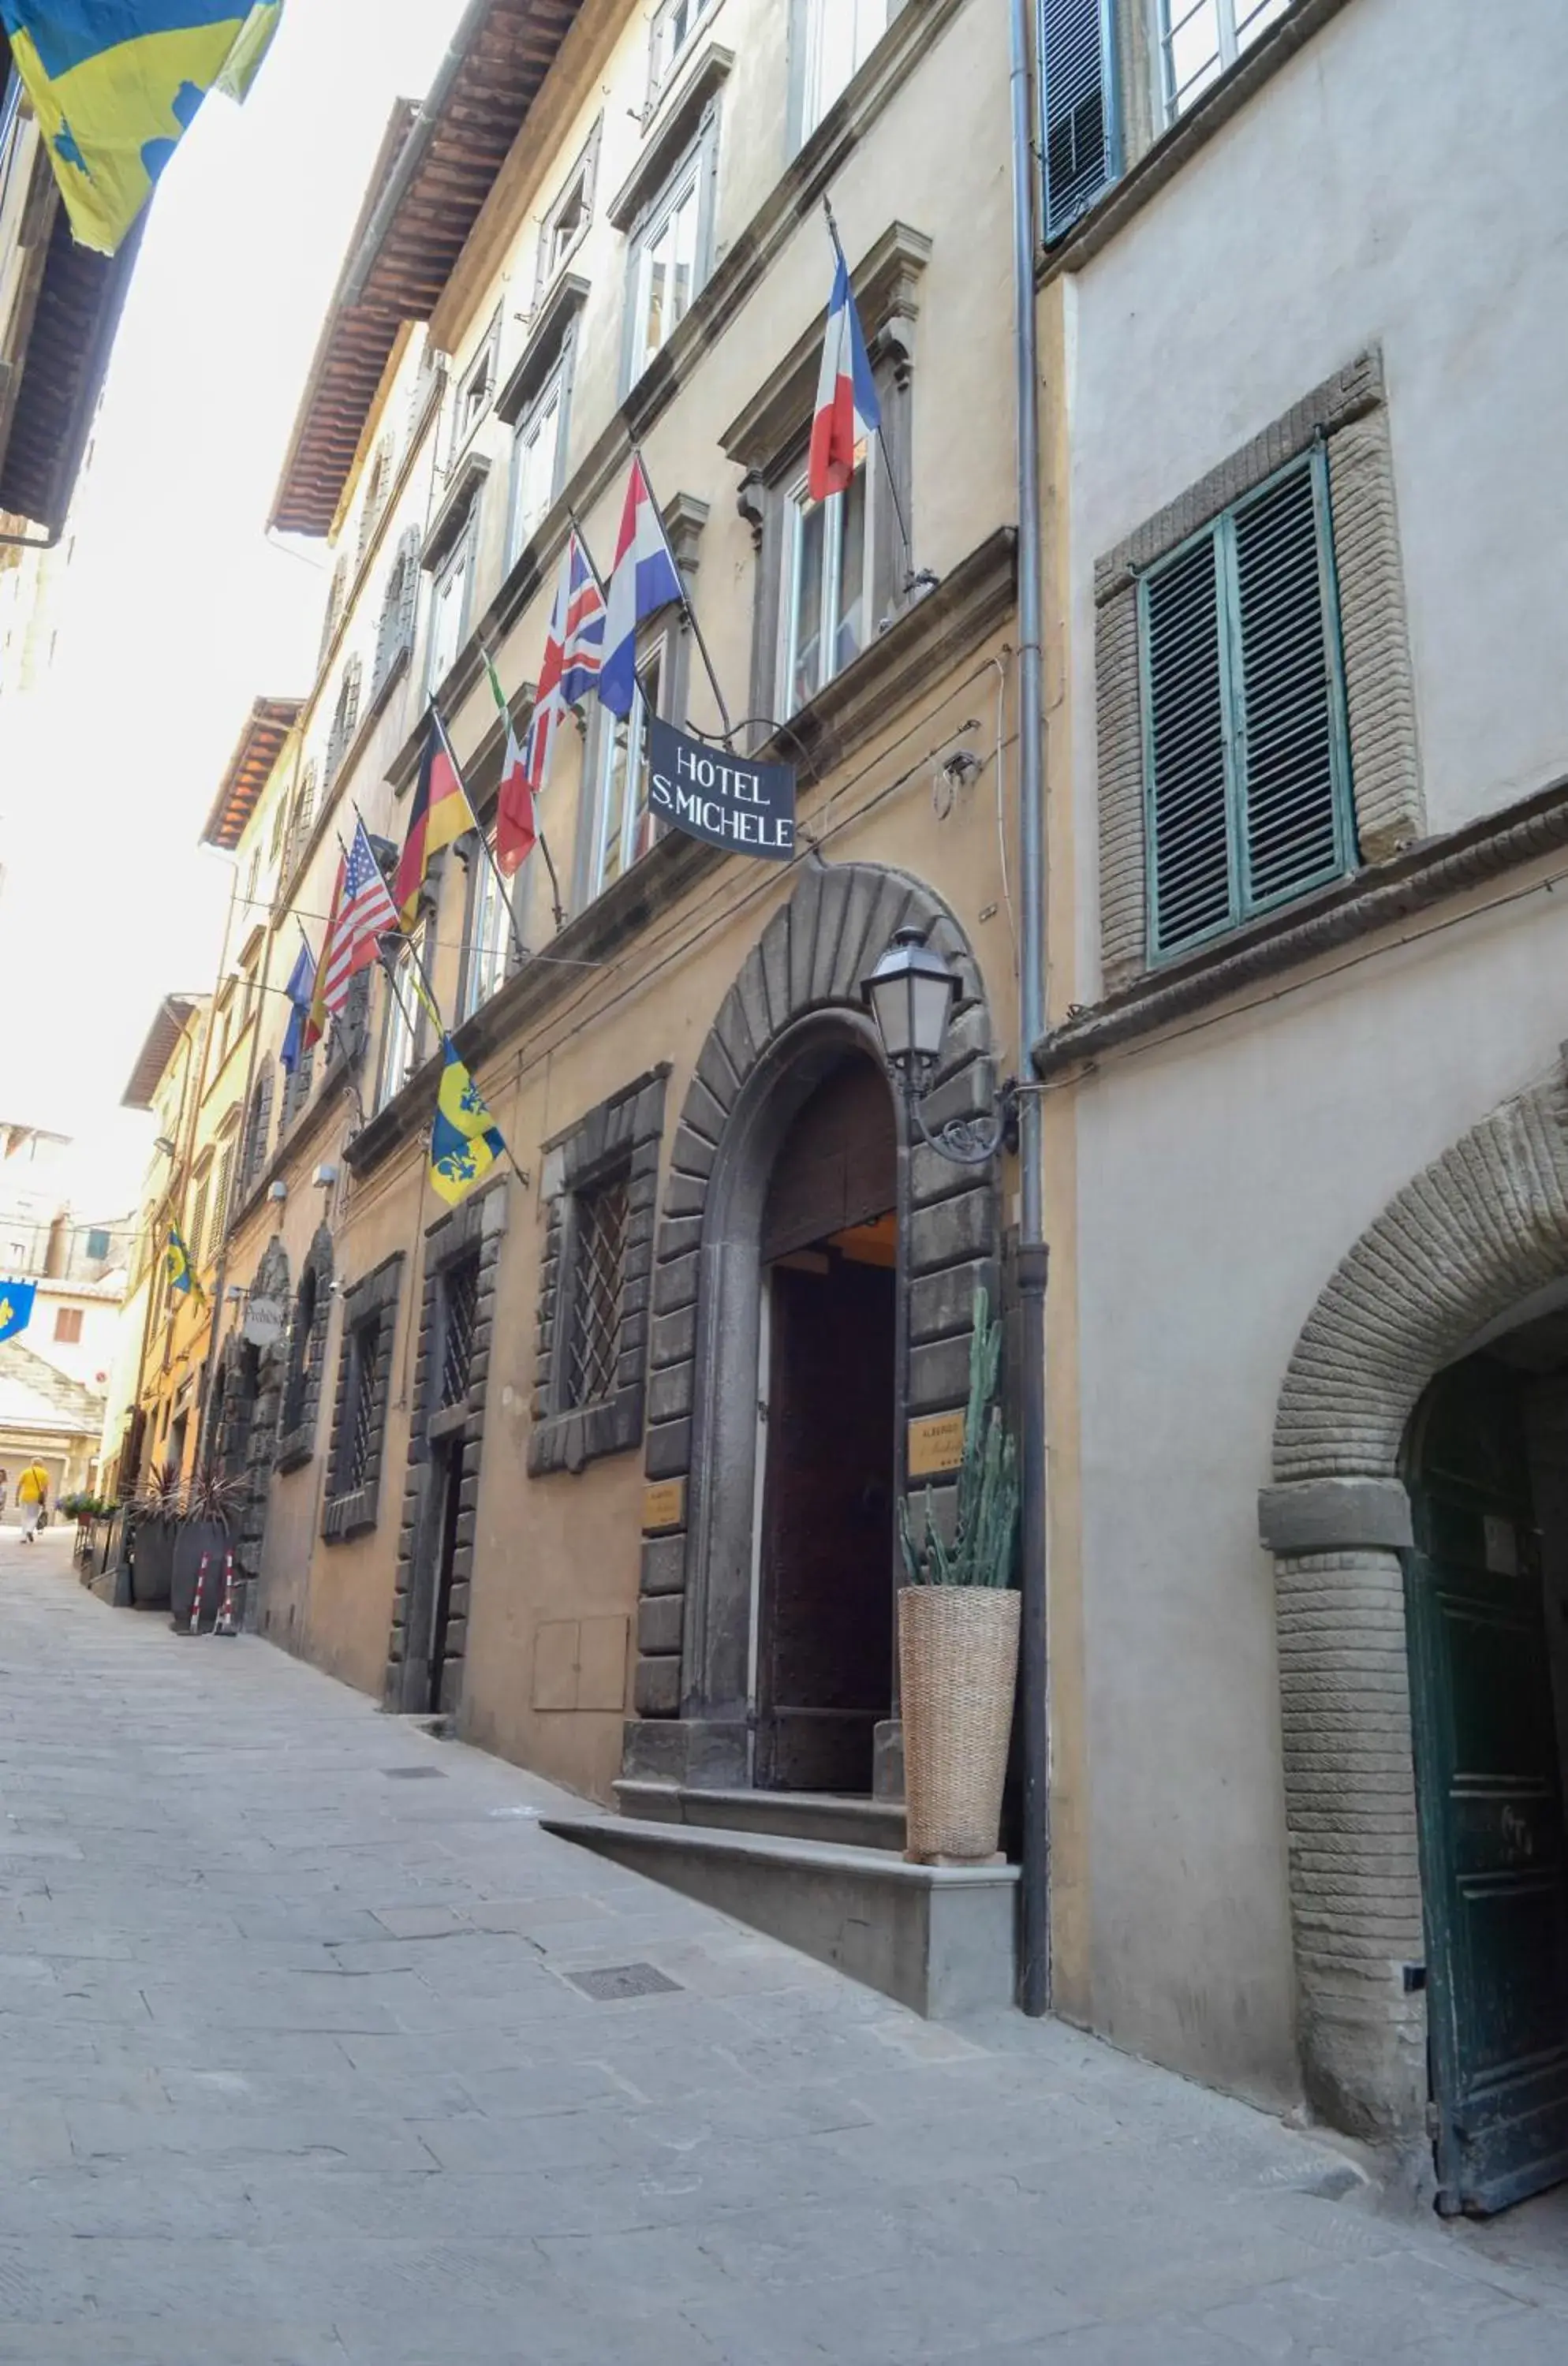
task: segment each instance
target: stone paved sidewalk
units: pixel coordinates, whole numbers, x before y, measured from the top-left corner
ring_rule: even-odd
[[[25,1551],[6,1530],[0,1557],[0,2360],[56,2366],[793,2366],[962,2360],[968,2366],[1255,2366],[1263,2361],[1557,2366],[1568,2356],[1568,2222],[1549,2204],[1477,2237],[1382,2214],[1337,2153],[1061,2028],[1005,2018],[938,2032],[802,1958],[539,1831],[558,1793],[510,1767],[411,1730],[259,1641],[176,1639],[161,1620],[107,1610],[74,1584],[59,1533]],[[643,1963],[665,1976],[660,1993],[595,2001],[571,1976]]]

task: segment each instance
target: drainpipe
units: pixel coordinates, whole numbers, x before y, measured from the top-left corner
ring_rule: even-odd
[[[1034,2018],[1046,2012],[1050,1993],[1049,1858],[1049,1755],[1047,1713],[1045,1299],[1048,1255],[1044,1238],[1042,1107],[1037,1092],[1020,1094],[1021,1201],[1017,1264],[1021,1338],[1021,1639],[1019,1704],[1022,1790],[1021,2008]],[[1044,1030],[1045,856],[1043,823],[1043,712],[1041,528],[1032,84],[1029,49],[1029,0],[1010,0],[1019,580],[1021,952],[1019,1063],[1023,1070]]]

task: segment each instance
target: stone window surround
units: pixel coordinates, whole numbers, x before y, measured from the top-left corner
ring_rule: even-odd
[[[789,487],[805,458],[826,323],[825,308],[718,437],[724,453],[745,470],[737,501],[758,550],[750,695],[751,715],[784,721],[774,710],[783,699],[780,647]],[[920,280],[933,243],[926,234],[895,220],[870,248],[851,278],[883,408],[883,433],[906,517],[914,535],[912,469],[912,386]],[[899,582],[900,543],[891,501],[875,498],[874,483],[886,463],[879,448],[869,458],[874,477],[874,548],[866,594],[867,644],[908,604],[907,588]]]
[[[342,1542],[377,1526],[379,1488],[404,1252],[394,1252],[344,1293],[326,1494],[322,1508],[321,1535],[326,1543]],[[344,1426],[353,1402],[365,1333],[373,1320],[376,1325],[372,1445],[362,1483],[355,1490],[336,1492],[347,1445]]]
[[[609,219],[627,234],[619,389],[624,400],[639,379],[659,367],[671,338],[684,322],[675,323],[658,352],[640,368],[636,362],[637,298],[642,255],[650,229],[662,225],[668,198],[694,163],[698,212],[693,285],[687,312],[694,307],[713,271],[716,248],[720,113],[718,83],[715,83],[690,136],[674,144],[686,129],[686,111],[682,106],[673,111],[634,175],[608,208]]]
[[[568,172],[562,177],[554,198],[540,219],[529,327],[539,321],[542,305],[558,282],[562,271],[581,244],[593,222],[599,153],[603,131],[603,115],[599,115]],[[547,268],[546,260],[560,209],[581,175],[582,180],[584,203],[583,218],[576,236],[553,266]]]
[[[548,1213],[540,1276],[536,1339],[536,1374],[527,1464],[531,1478],[562,1471],[580,1472],[591,1459],[636,1448],[643,1436],[654,1227],[668,1063],[637,1077],[542,1146],[547,1155],[540,1196]],[[629,1175],[629,1216],[626,1241],[617,1386],[608,1399],[578,1408],[565,1403],[565,1368],[575,1234],[573,1199],[619,1167]]]
[[[429,1605],[416,1605],[416,1572],[433,1567],[440,1538],[433,1530],[441,1515],[441,1489],[431,1486],[431,1448],[462,1439],[461,1498],[457,1523],[446,1650],[438,1708],[455,1710],[464,1659],[477,1528],[477,1507],[501,1253],[511,1208],[505,1175],[490,1181],[427,1227],[407,1468],[398,1544],[394,1602],[384,1688],[387,1707],[404,1706],[410,1617]],[[454,1267],[478,1253],[479,1290],[468,1392],[462,1403],[434,1411],[429,1408],[441,1367],[445,1279]]]
[[[1396,854],[1424,834],[1425,817],[1381,350],[1373,346],[1346,366],[1096,562],[1094,573],[1096,706],[1102,985],[1109,995],[1147,972],[1145,751],[1136,587],[1141,574],[1319,440],[1326,445],[1351,763],[1351,794],[1361,865]],[[1209,942],[1157,963],[1166,977],[1213,947]],[[1284,909],[1298,913],[1329,888],[1312,891]]]
[[[285,1414],[304,1346],[298,1334],[299,1313],[307,1279],[312,1281],[314,1292],[311,1325],[317,1349],[306,1382],[300,1422],[292,1429],[278,1436],[275,1457],[275,1470],[285,1475],[302,1467],[313,1459],[332,1305],[331,1291],[334,1261],[333,1234],[325,1221],[318,1226],[306,1256],[296,1292],[279,1414]]]

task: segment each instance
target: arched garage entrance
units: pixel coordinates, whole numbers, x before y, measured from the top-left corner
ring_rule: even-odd
[[[1560,1313],[1568,1293],[1568,1093],[1560,1072],[1502,1106],[1393,1199],[1330,1279],[1298,1341],[1277,1412],[1273,1484],[1260,1502],[1262,1535],[1276,1555],[1285,1788],[1303,2068],[1309,2096],[1330,2121],[1375,2137],[1418,2146],[1433,2104],[1440,2207],[1488,2211],[1568,2175],[1568,1949],[1563,1933],[1562,1779],[1546,1606],[1547,1562],[1568,1553],[1568,1488],[1559,1476],[1552,1411],[1568,1356]]]

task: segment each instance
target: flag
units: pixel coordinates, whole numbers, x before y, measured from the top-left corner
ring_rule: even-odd
[[[828,310],[825,338],[809,446],[807,489],[810,500],[819,501],[847,488],[854,473],[856,445],[880,427],[880,409],[845,260],[840,252]]]
[[[346,857],[340,859],[328,915],[321,958],[315,968],[312,993],[303,1032],[302,1050],[310,1051],[324,1037],[330,1015],[324,997],[325,979],[331,962],[332,951],[343,899],[346,863]]]
[[[459,1057],[449,1037],[443,1037],[444,1062],[431,1137],[430,1173],[431,1187],[449,1204],[455,1205],[506,1152],[502,1137],[467,1066]]]
[[[336,1019],[344,1012],[353,977],[377,960],[380,937],[399,931],[399,914],[389,894],[362,819],[356,821],[355,836],[346,857],[338,899],[329,927],[329,941],[320,964],[316,1003]]]
[[[417,916],[421,891],[434,854],[477,826],[439,712],[432,705],[419,775],[411,807],[408,827],[393,884],[393,900],[404,926],[412,926]]]
[[[193,1269],[187,1247],[177,1225],[171,1223],[166,1252],[166,1274],[170,1294],[194,1295],[197,1307],[205,1305],[205,1295]]]
[[[156,180],[211,87],[241,99],[246,95],[281,19],[283,0],[2,0],[0,21],[10,37],[12,57],[34,108],[75,238],[80,244],[108,254],[116,252],[143,208]]]
[[[280,1065],[291,1077],[298,1067],[305,1044],[308,1024],[315,995],[316,965],[308,942],[304,941],[285,989],[286,996],[291,1007],[286,1035],[278,1055]]]
[[[35,1282],[12,1280],[0,1283],[0,1343],[14,1336],[27,1327],[32,1317],[37,1287]]]
[[[613,713],[623,719],[630,713],[637,687],[636,646],[637,630],[644,622],[682,596],[681,582],[639,456],[634,456],[607,596],[603,661],[599,680],[599,699]]]
[[[495,854],[497,866],[504,878],[512,876],[530,853],[537,837],[533,793],[508,702],[492,660],[485,651],[484,661],[491,689],[504,724],[505,742],[497,799]]]
[[[600,680],[605,622],[605,599],[576,527],[570,532],[523,755],[527,787],[536,797],[545,785],[555,735],[569,708],[583,701]]]

